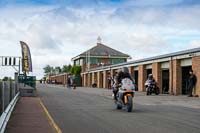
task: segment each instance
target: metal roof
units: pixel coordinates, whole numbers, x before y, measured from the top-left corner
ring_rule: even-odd
[[[85,57],[87,53],[88,54],[89,52],[90,56],[95,56],[102,57],[100,56],[105,57],[105,56],[110,57],[117,57],[126,58],[130,57],[130,56],[114,49],[107,46],[103,44],[99,43],[97,43],[97,45],[92,48],[88,50],[73,58],[72,57],[72,61],[74,59],[76,59],[76,57]]]
[[[139,63],[148,61],[160,59],[172,57],[181,55],[193,53],[200,52],[200,47],[196,48],[195,48],[187,50],[180,51],[172,53],[162,55],[150,57],[148,58],[141,59],[128,62],[117,64],[103,67],[104,69],[113,67],[117,67],[131,64]],[[98,70],[102,69],[102,67],[98,67],[96,68],[89,70],[91,71]]]

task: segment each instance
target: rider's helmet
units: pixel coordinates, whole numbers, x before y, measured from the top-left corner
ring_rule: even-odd
[[[148,79],[153,79],[153,74],[149,74],[148,77]]]
[[[122,70],[123,73],[129,73],[129,71],[128,67],[123,67]]]

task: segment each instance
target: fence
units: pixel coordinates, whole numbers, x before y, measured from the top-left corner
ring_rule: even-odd
[[[14,82],[10,81],[2,81],[4,82],[0,82],[0,113],[2,114],[9,104],[19,91],[18,86],[19,85]]]

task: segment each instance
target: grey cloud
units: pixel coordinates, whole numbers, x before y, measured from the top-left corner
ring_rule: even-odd
[[[170,44],[170,39],[176,37],[193,35],[198,33],[199,19],[198,20],[199,12],[199,8],[191,6],[193,7],[177,8],[170,11],[167,9],[161,9],[147,8],[146,10],[138,8],[131,9],[130,7],[124,8],[105,8],[104,10],[92,8],[88,9],[82,8],[69,8],[65,7],[53,9],[42,12],[29,13],[21,16],[17,19],[14,13],[12,17],[16,19],[15,23],[16,29],[20,30],[13,31],[7,26],[13,36],[16,35],[15,40],[21,39],[29,44],[34,57],[33,61],[38,63],[35,65],[42,66],[50,63],[53,64],[57,63],[60,64],[68,64],[71,58],[77,55],[87,49],[95,45],[97,36],[102,36],[102,42],[109,46],[131,55],[135,58],[140,58],[147,57],[177,50],[176,44]],[[15,44],[19,42],[11,41]],[[185,19],[186,15],[189,20]],[[18,10],[18,12],[23,12]]]

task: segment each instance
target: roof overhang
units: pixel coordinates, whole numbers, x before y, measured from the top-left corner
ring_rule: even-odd
[[[101,56],[91,55],[88,57],[102,58],[113,58],[111,59],[116,58],[117,58],[120,59],[118,58],[123,59],[127,59],[131,56]],[[87,56],[82,55],[78,55],[80,56],[77,56],[71,59],[73,61],[81,58],[85,58]]]
[[[148,58],[142,59],[137,60],[129,62],[117,64],[109,66],[99,67],[91,69],[90,71],[82,72],[82,74],[96,72],[106,70],[118,69],[124,66],[129,67],[143,65],[151,64],[157,62],[167,62],[171,60],[178,59],[186,59],[191,58],[195,56],[200,56],[200,48],[195,48],[197,49],[194,49],[183,51],[178,52],[169,54],[162,55]]]

